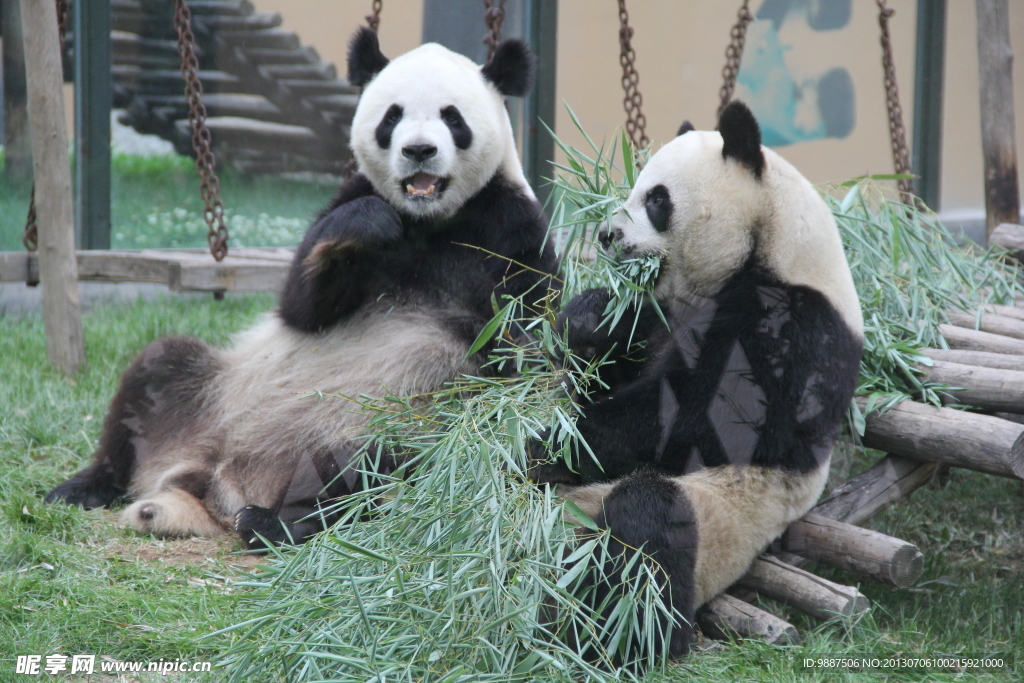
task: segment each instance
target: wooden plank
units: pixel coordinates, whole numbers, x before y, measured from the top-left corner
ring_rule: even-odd
[[[817,515],[809,514],[789,526],[783,537],[783,547],[786,551],[842,569],[865,575],[881,582],[903,588],[913,586],[923,572],[923,556],[916,546],[896,538]]]
[[[52,0],[21,0],[21,13],[24,41],[28,106],[35,183],[40,269],[45,282],[42,293],[43,313],[49,359],[59,370],[76,374],[86,362],[77,284],[70,166],[64,109],[62,59],[58,36],[56,7]]]
[[[0,252],[0,282],[29,282],[30,269],[29,264],[30,258],[35,258],[35,255],[30,256],[29,252]]]
[[[932,480],[938,467],[936,463],[918,460],[889,453],[867,471],[833,490],[810,512],[821,516],[851,524],[860,524]]]
[[[1017,371],[1024,371],[1024,355],[1014,355],[977,351],[949,349],[922,349],[920,353],[937,361],[943,361],[990,368]]]
[[[1020,221],[1020,203],[1015,134],[1014,87],[1012,71],[1013,53],[1009,30],[1010,26],[1008,0],[976,0],[980,109],[984,171],[987,234],[991,235],[997,225],[1004,223],[1016,223]]]
[[[863,442],[865,446],[921,460],[942,463],[1011,478],[1024,478],[1024,426],[994,417],[948,408],[940,408],[911,401],[904,401],[884,412],[875,411],[866,416],[866,426]],[[866,399],[857,398],[862,411],[866,408]]]
[[[301,46],[298,36],[293,31],[277,28],[257,31],[218,31],[217,37],[225,40],[234,45],[246,48],[268,48],[288,50],[298,50]]]
[[[283,286],[288,270],[288,265],[282,262],[258,262],[241,260],[240,264],[224,263],[201,264],[184,262],[171,264],[170,271],[169,286],[174,291],[210,291],[279,292]]]
[[[219,146],[227,144],[234,149],[254,147],[262,151],[275,150],[315,156],[324,151],[324,146],[315,132],[306,127],[262,121],[237,117],[211,117],[206,119],[207,127],[210,131],[214,145]],[[179,139],[191,141],[191,130],[189,120],[181,119],[174,123]]]
[[[265,77],[275,79],[312,80],[321,80],[332,81],[337,80],[337,73],[334,65],[326,62],[320,62],[315,64],[267,65],[261,65],[257,67]]]
[[[1024,355],[1024,341],[986,332],[950,325],[942,324],[938,326],[938,330],[950,347],[954,349],[977,351],[1015,355]]]
[[[1024,340],[1024,321],[1018,319],[986,312],[979,315],[962,311],[945,311],[952,325],[972,330],[979,329],[984,332]]]
[[[707,636],[719,639],[727,639],[735,637],[762,640],[770,644],[779,645],[797,643],[799,639],[796,629],[787,622],[761,609],[728,594],[722,594],[712,599],[698,611],[697,620],[702,632]]]
[[[763,596],[784,602],[816,618],[824,620],[861,614],[869,609],[870,601],[855,588],[835,583],[788,564],[775,557],[765,555],[755,560],[750,570],[737,584],[743,587],[754,590]]]

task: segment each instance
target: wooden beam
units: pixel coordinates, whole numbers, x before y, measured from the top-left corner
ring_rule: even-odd
[[[1024,321],[1016,318],[985,312],[979,316],[974,312],[970,312],[950,310],[945,312],[952,325],[972,330],[976,329],[993,334],[1024,340]]]
[[[865,446],[917,459],[942,463],[1011,478],[1024,478],[1024,426],[994,417],[948,408],[940,408],[911,401],[904,401],[884,412],[875,411],[866,416],[866,426],[863,442]],[[865,410],[866,400],[858,399],[861,410]]]
[[[985,190],[987,235],[990,235],[1000,223],[1020,223],[1020,204],[1015,135],[1014,88],[1012,71],[1013,53],[1009,31],[1008,0],[976,0],[980,103]]]
[[[825,620],[863,613],[871,607],[868,599],[855,588],[838,584],[798,568],[772,556],[764,555],[755,560],[750,570],[737,584],[742,587],[754,590],[763,596],[784,602],[818,619]]]
[[[1024,340],[1014,339],[1001,335],[969,329],[953,325],[939,324],[938,330],[949,346],[953,349],[976,351],[1014,355],[1024,355]]]
[[[842,569],[865,575],[884,583],[903,588],[913,586],[923,572],[923,556],[915,545],[878,532],[862,528],[813,514],[809,514],[790,525],[783,537],[783,547],[786,551]]]
[[[852,524],[860,524],[932,480],[938,467],[935,463],[889,454],[881,459],[867,471],[833,490],[812,510],[813,514]]]
[[[24,41],[30,131],[32,142],[39,241],[38,252],[43,285],[43,312],[49,359],[58,368],[65,372],[76,373],[86,365],[77,282],[70,168],[63,96],[62,57],[59,43],[56,8],[52,0],[20,0]]]
[[[927,381],[948,385],[954,389],[943,392],[944,399],[956,403],[973,406],[990,411],[1000,411],[1014,413],[1024,413],[1024,372],[1004,369],[994,369],[945,361],[935,360],[932,366],[917,366]],[[1024,365],[1017,368],[1024,369]]]
[[[989,368],[1016,371],[1024,371],[1024,355],[1013,355],[976,351],[948,349],[923,349],[919,352],[936,361],[942,361]]]
[[[710,638],[725,639],[736,637],[761,640],[770,644],[781,645],[796,643],[800,640],[796,629],[787,622],[749,603],[727,594],[722,594],[712,599],[698,611],[697,620],[702,632]]]

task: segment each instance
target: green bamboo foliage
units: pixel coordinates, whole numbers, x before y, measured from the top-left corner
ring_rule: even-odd
[[[606,578],[623,586],[619,603],[594,606],[590,582],[602,569],[606,538],[581,510],[528,479],[527,443],[544,436],[558,458],[588,457],[585,448],[576,449],[575,415],[587,405],[571,401],[596,382],[595,366],[568,356],[554,331],[557,303],[538,320],[514,320],[518,308],[509,301],[494,301],[495,318],[473,346],[501,349],[492,363],[510,377],[466,378],[432,397],[396,397],[383,402],[360,399],[375,414],[364,462],[366,490],[339,502],[342,521],[301,548],[280,550],[244,584],[238,624],[213,636],[232,639],[224,660],[230,680],[341,681],[605,681],[633,679],[631,670],[611,671],[610,660],[630,652],[648,668],[663,634],[659,626],[666,611],[656,570],[644,565]],[[842,200],[826,196],[838,222],[865,316],[865,351],[858,393],[874,395],[882,405],[910,396],[937,403],[935,387],[922,383],[911,365],[927,361],[917,349],[944,344],[936,329],[947,307],[1010,301],[1019,289],[1015,272],[994,250],[980,255],[959,245],[932,215],[883,199],[870,178],[844,185]],[[618,261],[595,249],[596,232],[628,195],[644,156],[633,152],[624,136],[605,150],[589,140],[586,153],[559,142],[567,159],[554,182],[557,199],[552,209],[552,233],[561,256],[562,303],[589,287],[609,287],[615,294],[606,313],[606,325],[625,317],[651,289],[659,266],[657,257]],[[387,451],[408,459],[405,476],[371,476],[374,461]],[[853,408],[854,426],[863,419]],[[595,619],[595,607],[608,619]],[[352,400],[325,396],[318,400]]]

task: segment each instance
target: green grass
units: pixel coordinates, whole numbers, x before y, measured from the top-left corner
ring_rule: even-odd
[[[172,301],[97,308],[84,319],[89,368],[72,380],[48,367],[42,321],[37,315],[14,321],[0,315],[0,526],[0,681],[28,680],[14,674],[14,656],[30,654],[97,654],[124,660],[210,660],[219,648],[218,643],[201,641],[201,637],[229,623],[233,608],[232,588],[224,580],[238,577],[239,556],[230,554],[231,542],[165,541],[139,537],[119,528],[113,512],[44,505],[41,498],[47,490],[86,464],[97,441],[105,411],[123,369],[150,340],[171,334],[195,334],[219,344],[273,304],[268,296],[259,296],[213,301]],[[199,680],[220,680],[216,675]]]
[[[192,159],[172,155],[147,157],[128,155],[114,155],[112,163],[112,246],[116,249],[132,249],[166,247],[205,247],[207,227],[202,217],[203,204],[199,194],[199,180]],[[303,235],[314,213],[333,196],[336,185],[300,181],[269,176],[249,176],[226,169],[220,171],[221,196],[232,238],[229,246],[294,246]],[[0,251],[18,251],[23,249],[21,242],[31,186],[0,181]]]

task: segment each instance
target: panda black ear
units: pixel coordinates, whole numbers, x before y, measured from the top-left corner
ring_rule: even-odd
[[[695,130],[694,125],[688,120],[684,120],[677,132],[677,137],[682,135],[688,132]]]
[[[761,134],[757,121],[747,106],[739,101],[733,101],[724,110],[719,118],[718,129],[723,138],[723,158],[733,158],[748,166],[753,172],[756,178],[760,179],[765,164],[765,160],[761,148]]]
[[[348,72],[347,76],[349,83],[360,87],[372,80],[374,76],[388,65],[389,61],[380,51],[378,37],[376,32],[366,27],[361,27],[354,35],[350,41],[348,53]]]
[[[501,94],[507,96],[524,96],[530,89],[533,83],[535,68],[535,58],[524,41],[516,39],[508,39],[499,44],[492,58],[481,70],[483,77],[495,85]]]

